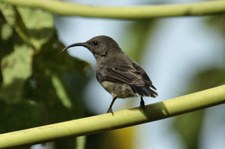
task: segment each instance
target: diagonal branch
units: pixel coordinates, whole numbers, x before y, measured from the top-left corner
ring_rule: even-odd
[[[183,96],[178,97],[160,102],[148,105],[144,113],[140,108],[119,111],[114,113],[114,115],[110,114],[105,114],[74,120],[44,126],[23,130],[2,134],[0,134],[0,148],[11,147],[22,145],[38,143],[47,141],[68,136],[79,136],[91,134],[124,127],[131,126],[144,123],[158,120],[193,111],[225,103],[225,85],[224,85],[206,90]]]
[[[18,6],[23,6],[36,8],[40,8],[56,14],[70,16],[90,17],[93,18],[103,18],[122,19],[139,20],[143,19],[147,19],[159,17],[165,17],[188,16],[202,16],[206,15],[225,14],[225,0],[218,1],[202,2],[190,4],[179,4],[163,5],[159,5],[131,6],[125,6],[115,7],[103,6],[81,5],[81,4],[65,2],[53,0],[0,0],[0,2],[4,2],[10,4]]]

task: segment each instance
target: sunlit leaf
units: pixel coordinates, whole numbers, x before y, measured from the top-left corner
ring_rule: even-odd
[[[88,80],[87,72],[89,68],[88,64],[77,59],[73,58],[66,53],[60,53],[64,46],[58,39],[54,25],[54,19],[52,15],[42,10],[34,10],[27,8],[21,8],[0,4],[0,22],[1,34],[0,39],[1,43],[0,48],[0,60],[1,64],[0,71],[0,103],[1,113],[0,118],[1,122],[0,127],[0,131],[3,132],[18,130],[41,125],[65,121],[84,116],[85,112],[84,106],[82,100],[83,90]],[[72,138],[59,139],[54,142],[54,148],[76,148],[76,140],[73,136]]]

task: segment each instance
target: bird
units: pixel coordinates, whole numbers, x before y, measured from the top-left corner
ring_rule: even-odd
[[[140,106],[145,110],[145,103],[143,99],[144,96],[149,96],[154,98],[158,96],[157,89],[152,83],[149,77],[142,67],[137,64],[133,59],[126,55],[115,40],[108,36],[104,35],[101,35],[93,37],[85,42],[80,42],[72,44],[64,48],[62,52],[72,47],[81,46],[86,48],[92,53],[96,60],[96,76],[97,80],[105,90],[111,94],[112,98],[111,102],[107,111],[107,113],[113,113],[112,107],[117,98],[124,98],[135,97],[140,96]]]

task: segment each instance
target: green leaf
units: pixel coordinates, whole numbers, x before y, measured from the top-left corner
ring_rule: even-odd
[[[17,12],[18,20],[20,28],[25,28],[25,31],[26,35],[29,39],[29,41],[36,50],[40,50],[41,46],[47,42],[50,39],[54,32],[53,27],[54,29],[54,21],[53,16],[45,11],[38,9],[34,9],[24,8],[18,7]]]
[[[2,31],[0,38],[1,43],[0,48],[0,61],[1,65],[0,70],[0,108],[2,109],[0,118],[1,122],[0,127],[0,131],[4,132],[27,128],[45,124],[60,122],[84,116],[86,110],[82,101],[83,90],[89,78],[86,74],[89,69],[89,65],[83,61],[73,58],[66,53],[60,53],[64,46],[59,40],[55,32],[53,16],[45,11],[14,7],[7,5],[0,4],[0,27]],[[54,144],[55,148],[76,148],[76,141],[81,142],[73,137],[55,141]],[[83,146],[78,143],[77,146]]]
[[[12,100],[16,101],[20,99],[21,97],[21,92],[22,94],[24,80],[29,76],[31,75],[31,57],[32,51],[25,45],[15,45],[15,49],[14,52],[7,56],[3,58],[2,63],[2,74],[4,82],[2,86],[2,88],[0,88],[0,98],[7,100]]]

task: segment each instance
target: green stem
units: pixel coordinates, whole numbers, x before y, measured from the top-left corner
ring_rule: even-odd
[[[23,6],[36,8],[40,8],[51,12],[56,14],[70,16],[90,17],[95,18],[102,18],[125,19],[132,19],[136,20],[141,19],[147,19],[159,17],[164,17],[187,16],[201,16],[206,15],[225,14],[225,0],[218,1],[202,2],[190,4],[179,4],[163,5],[159,5],[129,6],[123,6],[117,7],[101,6],[83,5],[75,3],[71,3],[53,0],[0,0],[2,2],[18,6]]]
[[[114,116],[110,113],[74,120],[44,126],[23,130],[1,134],[0,135],[0,148],[11,147],[22,145],[38,143],[47,141],[68,136],[81,136],[115,129],[140,124],[170,117],[181,114],[186,113],[200,109],[213,106],[220,104],[225,103],[225,84],[214,88],[175,98],[152,104],[146,106],[145,112],[140,108],[119,111],[114,113]]]

